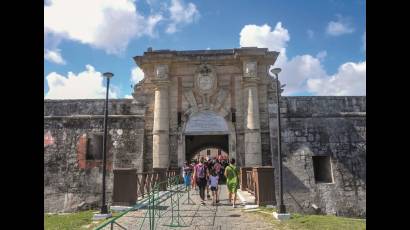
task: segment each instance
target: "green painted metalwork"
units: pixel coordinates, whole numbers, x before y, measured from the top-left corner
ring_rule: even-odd
[[[188,204],[191,200],[189,196],[189,187],[188,189],[181,184],[180,183],[180,178],[178,175],[173,177],[169,177],[164,181],[158,182],[154,185],[152,190],[149,192],[147,197],[139,201],[136,205],[129,209],[123,212],[119,215],[97,227],[96,230],[99,230],[109,225],[110,225],[112,230],[115,224],[123,229],[128,229],[123,226],[117,223],[117,220],[122,217],[126,214],[132,211],[139,210],[144,207],[147,207],[147,210],[142,217],[135,217],[141,219],[142,219],[139,225],[139,229],[143,229],[145,221],[148,221],[149,227],[150,230],[156,229],[160,220],[164,217],[166,213],[171,212],[170,223],[162,226],[168,226],[173,228],[184,227],[188,227],[183,219],[180,214],[180,204],[181,200],[185,193],[188,193]],[[169,208],[167,210],[161,211],[160,204],[164,202],[169,199],[170,203],[171,203]],[[165,187],[167,191],[162,191]]]

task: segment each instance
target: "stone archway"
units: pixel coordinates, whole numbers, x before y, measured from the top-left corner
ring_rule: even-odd
[[[190,159],[198,150],[209,147],[210,148],[218,148],[229,154],[230,157],[236,157],[236,133],[233,125],[229,122],[225,120],[226,119],[213,111],[205,110],[191,115],[187,122],[184,125],[182,137],[182,150],[178,157],[179,165],[182,165],[184,161]]]

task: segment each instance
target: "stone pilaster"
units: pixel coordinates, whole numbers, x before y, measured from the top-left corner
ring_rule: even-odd
[[[245,166],[261,166],[262,164],[261,139],[260,128],[259,111],[258,90],[257,84],[258,80],[257,75],[257,63],[248,61],[244,63],[244,71],[243,84],[244,94],[247,101],[247,110],[245,134]]]
[[[169,93],[168,66],[166,65],[156,65],[155,77],[152,81],[155,85],[154,119],[153,126],[153,168],[169,168],[169,105],[168,101],[169,97]]]

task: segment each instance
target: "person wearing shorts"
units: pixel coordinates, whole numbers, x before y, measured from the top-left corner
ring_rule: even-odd
[[[184,162],[183,171],[184,185],[185,185],[188,190],[189,185],[190,186],[192,170],[190,166],[189,166],[187,161]]]
[[[229,198],[229,202],[233,204],[233,208],[235,208],[237,192],[237,190],[239,183],[238,170],[235,165],[235,160],[236,159],[232,158],[229,165],[225,168],[225,170],[224,174],[226,178],[226,182],[229,194],[228,196]],[[233,196],[233,200],[232,202],[232,198]]]
[[[212,170],[209,177],[210,185],[209,184],[212,194],[212,204],[214,205],[218,203],[219,203],[218,189],[218,185],[219,177],[215,170],[213,168]]]

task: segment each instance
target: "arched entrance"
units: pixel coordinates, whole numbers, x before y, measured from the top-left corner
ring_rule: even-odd
[[[186,151],[186,160],[190,160],[195,157],[194,156],[199,154],[201,151],[206,150],[216,149],[217,150],[222,150],[224,153],[229,154],[229,135],[186,135],[185,137]],[[209,156],[211,156],[211,152],[209,150]]]
[[[186,160],[190,160],[203,149],[219,149],[230,157],[235,157],[236,147],[236,136],[235,131],[231,122],[227,122],[222,116],[212,111],[202,111],[192,115],[186,123],[184,127],[183,136],[183,156],[180,156],[181,163]]]

